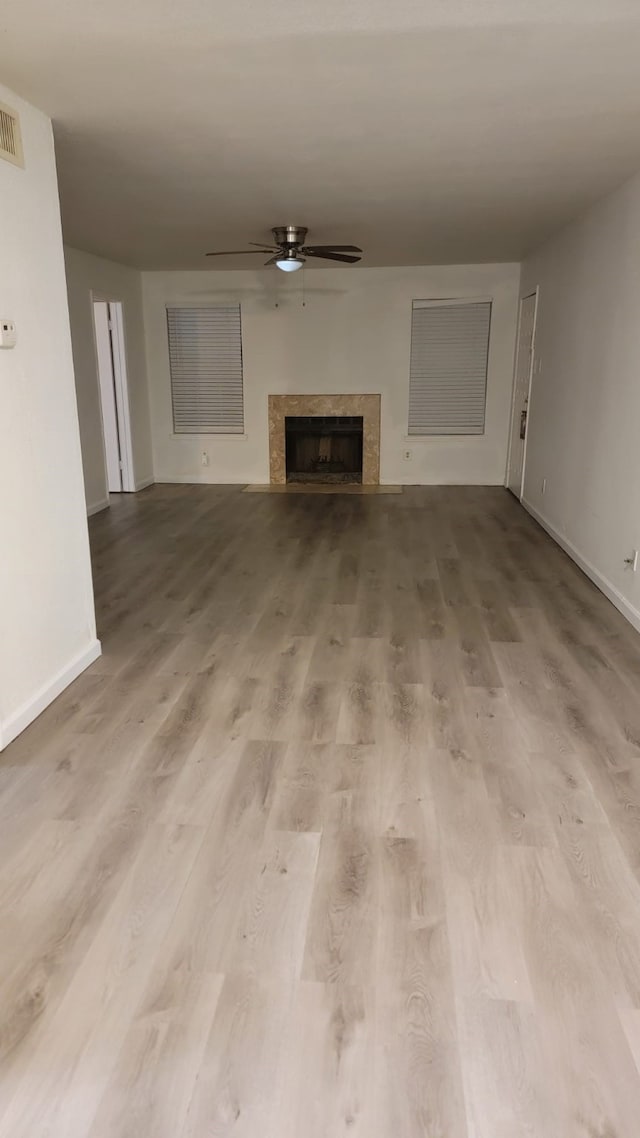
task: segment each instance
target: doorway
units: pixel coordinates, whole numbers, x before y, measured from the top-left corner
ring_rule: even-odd
[[[526,440],[534,356],[534,347],[538,297],[538,289],[535,292],[522,298],[520,305],[513,391],[509,453],[507,468],[507,487],[520,501],[522,497],[526,454]]]
[[[106,486],[109,493],[130,492],[135,491],[123,322],[122,304],[117,301],[98,300],[94,298],[92,302],[103,436]]]

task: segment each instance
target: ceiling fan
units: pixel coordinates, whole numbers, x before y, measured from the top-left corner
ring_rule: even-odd
[[[210,252],[206,256],[222,256],[265,253],[270,252],[273,256],[265,262],[265,266],[275,265],[283,271],[295,271],[303,266],[307,258],[315,258],[348,263],[355,263],[361,260],[362,249],[354,245],[305,245],[307,227],[289,226],[272,228],[274,242],[273,246],[253,242],[249,242],[254,248],[242,250]]]

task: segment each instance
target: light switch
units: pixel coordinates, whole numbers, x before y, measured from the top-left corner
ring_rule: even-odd
[[[16,347],[16,330],[15,323],[11,320],[6,318],[0,317],[0,348],[5,349]]]

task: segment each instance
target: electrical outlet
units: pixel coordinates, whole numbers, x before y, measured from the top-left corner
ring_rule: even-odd
[[[546,478],[542,478],[541,489],[541,493],[543,496],[546,492]]]
[[[209,466],[209,456],[208,452],[204,451],[201,454],[201,464],[205,467]]]
[[[412,457],[412,451],[410,450],[405,450],[404,455],[404,460],[407,461],[411,461]]]

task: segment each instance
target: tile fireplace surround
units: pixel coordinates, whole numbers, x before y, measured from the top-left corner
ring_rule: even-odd
[[[286,484],[285,417],[290,416],[361,416],[363,420],[363,462],[362,483],[368,485],[379,485],[380,459],[380,395],[372,394],[326,395],[268,395],[270,478],[271,484]]]

